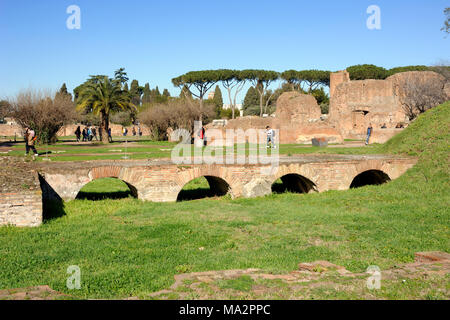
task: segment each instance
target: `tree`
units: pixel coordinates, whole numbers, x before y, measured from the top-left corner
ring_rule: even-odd
[[[256,106],[259,104],[258,92],[256,90],[253,86],[250,86],[249,89],[248,89],[244,99],[243,109],[245,110],[251,107]]]
[[[168,91],[169,90],[165,88],[163,91],[163,94],[162,95],[168,98],[170,97],[170,92]]]
[[[448,34],[450,33],[450,7],[448,7],[444,9],[444,15],[446,16],[446,20],[444,22],[444,26],[440,29],[443,31]]]
[[[127,73],[123,70],[126,70],[123,68],[119,68],[119,69],[115,71],[115,79],[117,79],[122,85],[127,83],[129,79],[127,76]]]
[[[330,82],[330,72],[328,71],[321,70],[317,70],[313,69],[315,70],[307,70],[299,71],[298,73],[298,77],[301,86],[304,82],[306,88],[302,88],[309,93],[311,93],[311,91],[316,89],[320,86],[329,86]]]
[[[427,66],[422,65],[418,65],[416,66],[408,66],[398,67],[392,68],[387,71],[389,77],[397,73],[403,72],[416,71],[428,71],[431,69]]]
[[[186,97],[183,99],[172,99],[164,104],[156,104],[140,113],[139,116],[140,121],[148,126],[151,130],[154,139],[162,140],[167,138],[167,130],[170,126],[173,130],[180,129],[186,129],[192,133],[194,129],[194,121],[200,117],[199,101],[192,101],[192,103],[186,103]],[[211,119],[214,115],[214,109],[212,104],[206,104],[202,116],[205,119]]]
[[[219,118],[220,114],[220,113],[223,107],[223,99],[221,90],[219,86],[217,85],[214,92],[213,104],[214,104],[216,114]]]
[[[239,93],[243,88],[246,82],[245,75],[242,71],[225,69],[220,69],[222,70],[218,70],[219,74],[220,80],[225,89],[227,89],[231,111],[232,116],[230,117],[233,119],[235,118],[236,100]],[[234,95],[231,93],[234,89]]]
[[[186,99],[190,100],[194,99],[192,97],[192,95],[189,90],[187,86],[185,85],[183,85],[183,87],[181,89],[179,97],[182,99]]]
[[[206,70],[202,71],[192,71],[178,77],[172,79],[172,83],[177,87],[181,88],[186,87],[191,94],[199,99],[200,116],[199,120],[202,121],[203,100],[206,93],[220,80],[219,73],[215,70]],[[192,90],[196,88],[196,91]]]
[[[311,70],[301,70],[303,71],[288,70],[281,73],[281,78],[287,82],[291,86],[292,90],[301,90],[305,91],[309,93],[314,90],[321,86],[329,86],[330,80],[330,71],[318,70],[315,69]]]
[[[351,81],[352,80],[356,80],[375,79],[385,79],[389,74],[389,73],[385,68],[376,66],[371,64],[365,64],[363,65],[357,65],[349,67],[346,70],[349,72]]]
[[[150,88],[149,83],[146,83],[143,90],[142,103],[143,104],[147,104],[151,102],[151,92]]]
[[[251,83],[256,89],[259,95],[260,114],[261,118],[263,114],[263,103],[264,97],[270,85],[279,78],[279,73],[274,71],[258,70],[251,70],[250,69],[241,71],[241,78],[245,79],[251,82]],[[267,101],[266,103],[266,110],[267,108]]]
[[[28,90],[18,94],[14,100],[10,102],[10,110],[9,115],[12,117],[24,128],[28,126],[35,130],[37,139],[39,143],[54,143],[57,139],[57,133],[61,127],[73,121],[76,117],[74,110],[74,105],[69,94],[64,94],[56,93],[53,97],[46,93],[32,91]]]
[[[0,119],[2,122],[4,118],[9,115],[10,111],[11,111],[11,107],[10,103],[6,100],[0,100]]]
[[[103,142],[108,143],[109,118],[112,113],[120,111],[136,110],[138,108],[132,102],[129,95],[122,88],[122,84],[119,79],[112,79],[105,76],[92,76],[82,85],[77,102],[77,110],[82,111],[87,108],[91,109],[94,114],[101,116],[101,121],[100,130]]]
[[[55,94],[59,96],[63,96],[67,97],[71,100],[72,100],[72,96],[67,90],[66,84],[64,82],[60,89],[60,90]]]
[[[280,78],[286,81],[287,84],[291,87],[292,91],[297,90],[295,89],[299,87],[299,80],[298,71],[294,70],[289,70],[285,71],[280,74]]]
[[[137,80],[133,80],[131,83],[130,89],[129,91],[131,99],[131,103],[136,106],[140,106],[141,104],[141,97],[143,90],[144,89],[140,87],[138,82]]]
[[[446,95],[442,89],[445,82],[434,79],[425,80],[420,78],[413,78],[403,84],[400,88],[403,92],[400,99],[404,111],[410,120],[413,120],[417,115],[446,101]]]

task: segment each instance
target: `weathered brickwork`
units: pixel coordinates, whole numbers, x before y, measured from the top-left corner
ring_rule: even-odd
[[[42,201],[42,194],[40,190],[35,190],[33,191],[25,191],[4,193],[0,193],[0,225],[13,225],[22,227],[27,226],[31,227],[38,226],[42,223],[43,218]]]
[[[397,178],[416,163],[416,159],[376,156],[316,156],[288,157],[281,158],[279,166],[272,170],[271,174],[262,173],[262,168],[271,168],[267,165],[205,165],[175,165],[166,160],[150,164],[143,161],[100,161],[84,162],[81,166],[70,167],[66,164],[61,164],[61,168],[41,166],[40,170],[43,178],[63,200],[75,199],[80,189],[86,184],[95,179],[106,177],[113,177],[123,180],[131,189],[137,197],[143,200],[158,202],[167,202],[176,201],[179,193],[185,184],[194,179],[202,176],[206,177],[212,188],[222,191],[227,190],[232,197],[250,197],[270,194],[272,184],[278,179],[288,175],[293,175],[311,182],[314,186],[314,190],[321,192],[328,190],[345,190],[349,188],[354,178],[364,172],[374,170],[386,174],[391,180]]]

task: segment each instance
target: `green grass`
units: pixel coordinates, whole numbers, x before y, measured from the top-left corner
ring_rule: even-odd
[[[275,194],[261,198],[232,200],[228,198],[209,199],[172,203],[150,203],[131,198],[116,200],[107,199],[98,201],[76,200],[65,203],[64,216],[47,221],[42,226],[35,228],[0,227],[0,289],[47,284],[54,289],[81,298],[123,298],[129,296],[148,298],[149,293],[169,287],[174,281],[173,277],[176,273],[232,269],[259,268],[267,272],[288,272],[296,269],[299,262],[326,260],[345,267],[352,272],[364,272],[369,265],[377,265],[382,269],[391,268],[400,263],[412,262],[416,251],[449,251],[450,238],[449,185],[449,128],[450,102],[426,112],[400,134],[384,145],[374,147],[378,152],[410,154],[419,156],[419,163],[396,180],[380,186],[370,186],[344,191],[330,191],[318,194]],[[78,265],[82,271],[81,290],[66,289],[67,268],[71,265]],[[427,285],[427,279],[410,283],[409,292],[422,299],[446,298],[439,293],[422,295],[421,287]],[[379,293],[380,297],[399,299],[406,297],[395,282]],[[359,295],[323,292],[318,289],[313,297],[356,299]],[[249,285],[244,278],[224,285],[245,290]],[[204,180],[196,186],[204,186]]]

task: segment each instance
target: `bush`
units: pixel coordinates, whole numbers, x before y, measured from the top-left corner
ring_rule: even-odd
[[[149,107],[138,115],[140,121],[149,127],[155,140],[163,140],[167,139],[167,130],[170,126],[173,130],[180,129],[185,129],[193,133],[194,121],[199,119],[201,113],[203,117],[203,123],[207,123],[213,119],[215,115],[214,106],[209,104],[204,104],[203,108],[203,112],[200,112],[199,102],[195,100],[179,99],[174,100],[169,100],[167,104],[156,104]]]
[[[52,98],[50,94],[37,91],[28,90],[18,94],[14,100],[10,102],[11,107],[10,116],[14,118],[22,127],[28,126],[35,130],[38,142],[41,143],[54,143],[57,139],[56,135],[60,128],[66,124],[70,123],[77,118],[74,104],[70,95],[57,94]]]
[[[356,80],[375,79],[385,79],[389,74],[389,73],[385,68],[376,66],[371,64],[365,64],[363,65],[357,65],[349,67],[346,70],[349,72],[351,81],[352,80]]]

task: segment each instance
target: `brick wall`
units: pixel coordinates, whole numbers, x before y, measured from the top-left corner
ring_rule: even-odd
[[[13,225],[21,227],[25,226],[30,227],[39,226],[42,222],[43,217],[42,200],[42,194],[40,190],[31,190],[33,191],[23,190],[23,191],[3,193],[0,193],[0,225]]]

